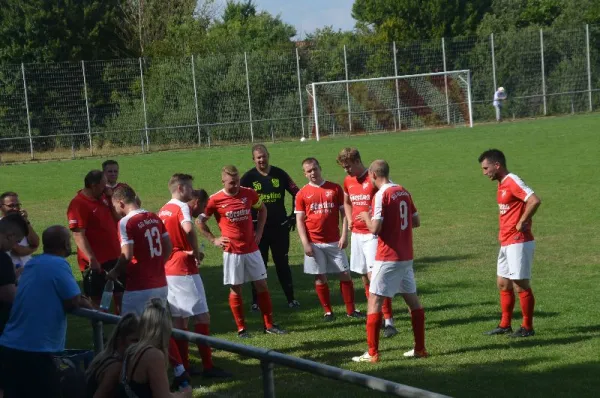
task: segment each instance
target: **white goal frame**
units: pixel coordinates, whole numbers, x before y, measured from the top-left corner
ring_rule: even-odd
[[[471,82],[471,73],[469,69],[463,70],[454,70],[450,71],[405,75],[359,79],[316,82],[310,83],[307,87],[308,93],[312,99],[314,123],[315,123],[315,137],[318,142],[320,140],[320,136],[318,116],[318,104],[316,90],[318,86],[338,84],[346,84],[346,91],[349,102],[348,84],[353,83],[388,80],[396,80],[396,90],[398,93],[398,86],[397,81],[401,79],[435,76],[444,76],[446,81],[445,86],[446,103],[449,107],[449,102],[447,76],[459,74],[458,77],[464,82],[464,78],[460,74],[467,74],[467,79],[466,83],[467,87],[467,95],[469,118],[469,127],[473,128],[473,114],[472,105]],[[396,112],[400,113],[400,101],[398,96]],[[350,109],[348,111],[350,119],[352,113]]]

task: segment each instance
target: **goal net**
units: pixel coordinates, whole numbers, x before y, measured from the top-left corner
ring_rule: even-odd
[[[450,126],[472,126],[472,113],[469,69],[445,72],[375,78],[312,83],[306,86],[309,96],[308,113],[311,135],[318,140],[324,136],[339,134],[347,134],[394,131]]]

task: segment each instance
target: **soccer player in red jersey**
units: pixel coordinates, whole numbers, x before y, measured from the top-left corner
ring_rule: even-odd
[[[69,226],[78,249],[77,254],[78,263],[83,276],[83,285],[84,293],[89,296],[96,307],[98,307],[104,289],[106,273],[114,267],[121,253],[117,232],[117,222],[113,215],[114,209],[108,198],[104,194],[106,183],[106,178],[101,170],[92,170],[85,177],[84,181],[85,187],[77,193],[70,203],[67,212]],[[124,277],[115,285],[114,294],[115,312],[119,315],[121,305],[122,293],[124,289]]]
[[[340,280],[340,287],[346,308],[347,316],[353,318],[364,318],[364,314],[356,310],[354,300],[354,285],[349,273],[348,259],[344,250],[347,245],[347,221],[344,215],[344,194],[341,186],[323,179],[319,162],[314,158],[306,158],[302,163],[304,173],[309,182],[296,195],[295,211],[297,218],[297,229],[304,249],[304,273],[314,275],[317,295],[325,312],[324,321],[329,322],[335,319],[331,306],[329,285],[326,274],[338,273]],[[342,219],[342,233],[340,236],[340,215]]]
[[[194,326],[194,333],[209,335],[210,318],[205,291],[202,280],[199,274],[199,265],[204,257],[204,253],[199,250],[191,212],[188,203],[193,200],[192,176],[185,174],[174,174],[169,181],[168,186],[172,196],[171,200],[160,209],[159,216],[164,223],[170,237],[173,246],[173,250],[165,265],[166,275],[168,286],[168,300],[173,320],[173,326],[179,329],[187,330],[190,317]],[[209,346],[198,344],[198,349],[202,359],[203,369],[202,374],[206,377],[230,377],[229,373],[213,365],[212,358],[212,351]],[[187,340],[178,340],[177,344],[185,369],[193,373],[189,363],[189,344]]]
[[[383,160],[376,160],[369,167],[369,178],[378,190],[372,202],[372,215],[365,211],[360,214],[360,218],[366,225],[370,232],[378,236],[378,245],[371,278],[367,320],[367,341],[369,350],[362,355],[351,359],[356,362],[377,362],[379,358],[379,330],[381,326],[381,312],[384,299],[394,297],[397,293],[401,294],[410,310],[415,347],[403,355],[407,357],[420,358],[428,356],[425,346],[425,315],[416,292],[416,286],[413,270],[413,240],[412,229],[420,226],[420,219],[410,193],[401,186],[391,182],[389,178],[389,164]]]
[[[205,210],[199,217],[199,228],[205,237],[211,241],[214,245],[223,249],[224,279],[224,285],[230,285],[229,303],[236,323],[239,337],[244,338],[249,337],[246,327],[243,308],[242,293],[242,283],[253,282],[257,292],[257,303],[263,315],[264,327],[264,332],[270,334],[285,334],[286,332],[273,323],[272,308],[272,303],[266,280],[267,276],[266,268],[257,244],[261,240],[267,216],[266,208],[254,190],[240,186],[240,177],[236,166],[224,166],[221,175],[224,188],[210,197]],[[214,214],[222,236],[218,238],[213,235],[206,222]],[[251,209],[258,210],[256,231],[253,226]]]
[[[372,200],[377,190],[369,177],[367,168],[363,165],[359,151],[355,148],[343,148],[337,158],[337,163],[348,173],[343,182],[344,196],[344,208],[349,227],[352,232],[351,241],[350,270],[361,275],[364,284],[367,301],[369,297],[369,282],[374,263],[377,246],[377,237],[371,233],[364,222],[359,218],[359,214],[370,210]],[[384,298],[382,309],[384,320],[383,336],[387,338],[392,337],[398,333],[393,322],[392,298]]]
[[[499,207],[499,238],[501,246],[498,258],[497,269],[497,285],[499,289],[502,314],[500,324],[494,329],[485,333],[489,335],[508,334],[512,337],[529,337],[535,334],[533,327],[533,317],[535,301],[530,282],[535,243],[532,231],[532,218],[541,204],[540,198],[517,176],[507,171],[505,155],[497,149],[491,149],[481,154],[478,160],[480,164],[484,175],[494,181],[498,181],[497,200]],[[515,303],[514,289],[518,292],[523,316],[523,321],[521,326],[514,334],[511,326],[512,316]]]
[[[106,196],[110,198],[115,189],[122,186],[128,186],[128,184],[118,181],[119,175],[119,165],[117,161],[113,160],[107,160],[102,163],[102,170],[107,180],[105,192],[104,192]],[[136,197],[137,206],[141,206],[141,201],[139,197]],[[115,213],[113,216],[117,215]]]

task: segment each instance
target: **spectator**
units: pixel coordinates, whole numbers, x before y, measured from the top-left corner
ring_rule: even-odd
[[[128,348],[125,354],[119,387],[118,398],[143,397],[175,397],[179,398],[192,397],[192,390],[189,385],[179,392],[170,393],[166,367],[168,363],[168,354],[169,342],[172,329],[171,318],[161,299],[153,298],[142,314],[139,325],[140,335],[139,342]]]
[[[22,267],[31,259],[31,255],[36,251],[39,246],[39,237],[33,228],[28,218],[28,212],[24,209],[21,208],[21,204],[17,193],[13,192],[5,192],[0,195],[0,214],[4,217],[12,213],[19,213],[25,220],[27,224],[27,233],[23,239],[12,247],[9,254],[17,271],[17,277],[22,271]]]
[[[70,232],[63,226],[51,226],[43,232],[42,238],[44,254],[33,258],[25,268],[19,282],[19,286],[6,328],[0,339],[0,389],[4,390],[5,398],[16,397],[25,398],[42,396],[47,397],[61,397],[60,378],[54,360],[54,354],[64,351],[66,335],[66,312],[82,307],[92,308],[91,301],[81,296],[79,287],[65,258],[71,254]]]
[[[501,122],[502,121],[501,112],[503,106],[503,102],[507,99],[507,95],[504,88],[503,87],[499,87],[495,93],[494,96],[493,105],[495,108],[496,114],[496,118],[497,122]]]
[[[122,360],[126,350],[129,346],[137,341],[139,334],[139,318],[133,313],[129,313],[123,316],[115,328],[103,351],[96,356],[86,371],[86,398],[107,398],[114,397],[117,391],[122,364]]]
[[[0,219],[0,336],[2,333],[5,325],[8,320],[16,292],[16,278],[14,265],[10,257],[7,253],[15,244],[23,239],[27,230],[27,226],[25,221],[18,213],[14,213]]]

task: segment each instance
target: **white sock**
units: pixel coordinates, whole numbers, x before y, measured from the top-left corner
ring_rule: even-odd
[[[385,327],[390,326],[394,326],[393,319],[394,318],[388,318],[390,319],[385,319]]]
[[[181,376],[185,371],[185,369],[183,365],[181,363],[174,368],[174,376],[177,377]]]

